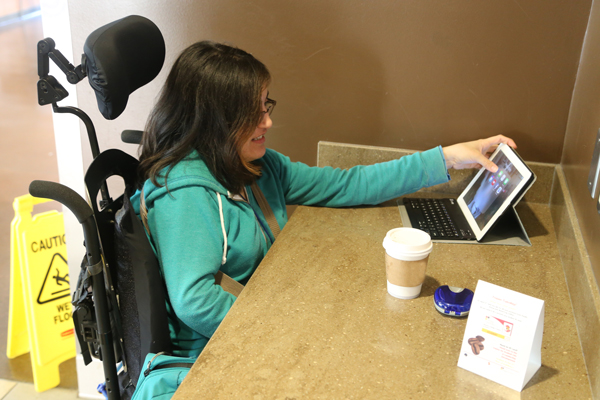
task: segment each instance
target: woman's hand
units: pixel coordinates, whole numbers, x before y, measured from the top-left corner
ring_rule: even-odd
[[[477,168],[484,167],[494,174],[499,168],[488,158],[500,143],[504,143],[515,149],[517,146],[513,140],[502,135],[498,135],[490,138],[461,143],[442,148],[445,157],[447,169],[453,168],[456,169]]]

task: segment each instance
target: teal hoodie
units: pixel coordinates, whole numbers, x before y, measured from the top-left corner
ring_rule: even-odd
[[[198,356],[237,298],[214,283],[214,275],[220,270],[242,284],[247,282],[273,243],[274,237],[249,187],[247,187],[249,202],[231,194],[215,179],[197,152],[193,151],[183,160],[174,166],[168,176],[167,187],[157,187],[147,180],[144,189],[152,245],[158,258],[168,295],[167,304],[171,337],[179,355]],[[292,162],[287,157],[268,148],[262,160],[262,174],[257,182],[274,213],[281,230],[285,226],[287,219],[286,205],[307,205],[336,207],[377,204],[449,180],[441,146],[421,153],[417,153],[388,162],[367,166],[357,166],[348,170],[314,167]],[[139,216],[139,191],[131,199]]]

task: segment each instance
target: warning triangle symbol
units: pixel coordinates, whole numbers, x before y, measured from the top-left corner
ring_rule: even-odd
[[[53,256],[49,266],[37,299],[37,304],[44,304],[70,295],[69,271],[67,262],[60,253],[55,253]]]

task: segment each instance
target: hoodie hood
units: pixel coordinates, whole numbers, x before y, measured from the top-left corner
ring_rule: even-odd
[[[160,175],[157,180],[163,187],[156,187],[150,180],[146,180],[144,187],[145,200],[147,207],[152,207],[155,199],[179,188],[193,186],[201,186],[228,197],[232,196],[224,186],[220,184],[212,174],[204,161],[197,151],[194,149],[191,153],[173,167],[169,173],[165,184],[165,176],[168,170],[168,167],[162,170]],[[139,195],[139,191],[134,197]]]

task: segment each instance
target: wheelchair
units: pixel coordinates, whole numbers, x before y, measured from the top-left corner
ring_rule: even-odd
[[[55,113],[71,113],[81,119],[85,125],[94,159],[84,177],[89,199],[89,203],[72,190],[58,183],[34,180],[29,187],[30,195],[56,200],[71,210],[83,227],[86,252],[73,298],[73,322],[83,358],[87,366],[95,357],[102,361],[108,399],[127,399],[131,397],[143,366],[144,357],[149,353],[171,352],[165,297],[166,290],[160,274],[158,263],[141,222],[137,217],[128,199],[141,185],[137,176],[137,159],[118,149],[111,149],[100,152],[93,123],[86,113],[76,107],[61,107],[56,104],[68,96],[68,92],[49,72],[50,60],[59,66],[70,84],[75,84],[87,78],[95,93],[99,109],[103,117],[109,120],[115,119],[124,111],[130,94],[154,79],[162,68],[165,57],[165,43],[158,26],[142,16],[128,16],[99,28],[90,34],[85,43],[81,65],[75,67],[57,50],[51,37],[38,42],[38,103],[43,106],[51,104]],[[109,195],[107,181],[112,176],[121,177],[125,184],[125,191],[114,200]],[[123,131],[122,140],[128,143],[140,143],[142,131]]]

